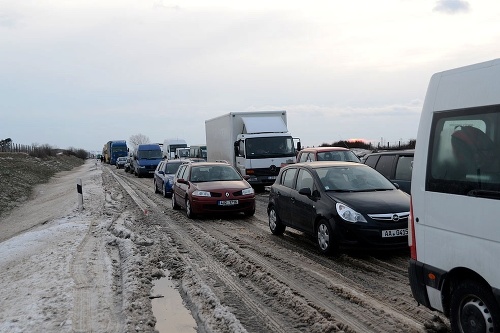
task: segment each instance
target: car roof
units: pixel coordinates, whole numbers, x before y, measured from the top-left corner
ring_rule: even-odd
[[[346,151],[350,150],[350,149],[343,147],[310,147],[308,148],[304,148],[299,152],[317,152],[334,151]]]
[[[360,163],[355,162],[339,161],[314,161],[310,162],[304,162],[287,165],[287,166],[282,169],[286,169],[290,168],[294,166],[298,166],[305,167],[311,169],[315,169],[324,167],[337,166],[348,166],[365,167],[369,167],[365,165]]]
[[[406,150],[398,150],[386,151],[382,151],[370,153],[365,155],[365,158],[369,156],[380,155],[398,155],[396,154],[405,155],[413,155],[415,150],[413,149],[408,149]]]
[[[184,162],[187,164],[195,166],[218,166],[222,165],[223,166],[227,166],[232,167],[230,164],[222,162]]]

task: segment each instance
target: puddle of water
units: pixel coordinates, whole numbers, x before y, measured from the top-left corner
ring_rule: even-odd
[[[189,310],[185,306],[179,292],[175,287],[169,276],[169,272],[165,271],[166,275],[167,276],[154,281],[151,296],[164,296],[162,297],[152,299],[152,311],[157,320],[155,328],[159,333],[196,333],[196,329],[197,325]]]

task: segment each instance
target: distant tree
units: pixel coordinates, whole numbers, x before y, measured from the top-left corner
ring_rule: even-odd
[[[346,141],[342,140],[340,141],[334,142],[330,144],[326,143],[322,143],[319,147],[343,147],[351,149],[351,148],[355,148],[368,149],[368,150],[372,149],[372,147],[371,143],[367,143],[361,140],[351,141]]]
[[[149,138],[149,137],[146,136],[142,134],[136,134],[129,137],[130,150],[132,151],[136,149],[138,145],[143,144],[147,144],[151,142]]]

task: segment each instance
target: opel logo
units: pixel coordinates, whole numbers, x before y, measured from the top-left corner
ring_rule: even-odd
[[[226,192],[225,195],[227,197],[229,197],[230,193],[229,195],[229,192]]]
[[[399,215],[395,214],[392,216],[392,220],[395,222],[399,221],[400,218]]]

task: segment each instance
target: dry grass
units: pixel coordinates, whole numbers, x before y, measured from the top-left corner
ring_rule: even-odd
[[[83,164],[84,160],[76,157],[63,155],[54,157],[40,158],[30,156],[24,153],[8,153],[0,152],[0,216],[1,216],[28,199],[30,196],[34,187],[39,184],[46,182],[57,172],[70,170]]]

